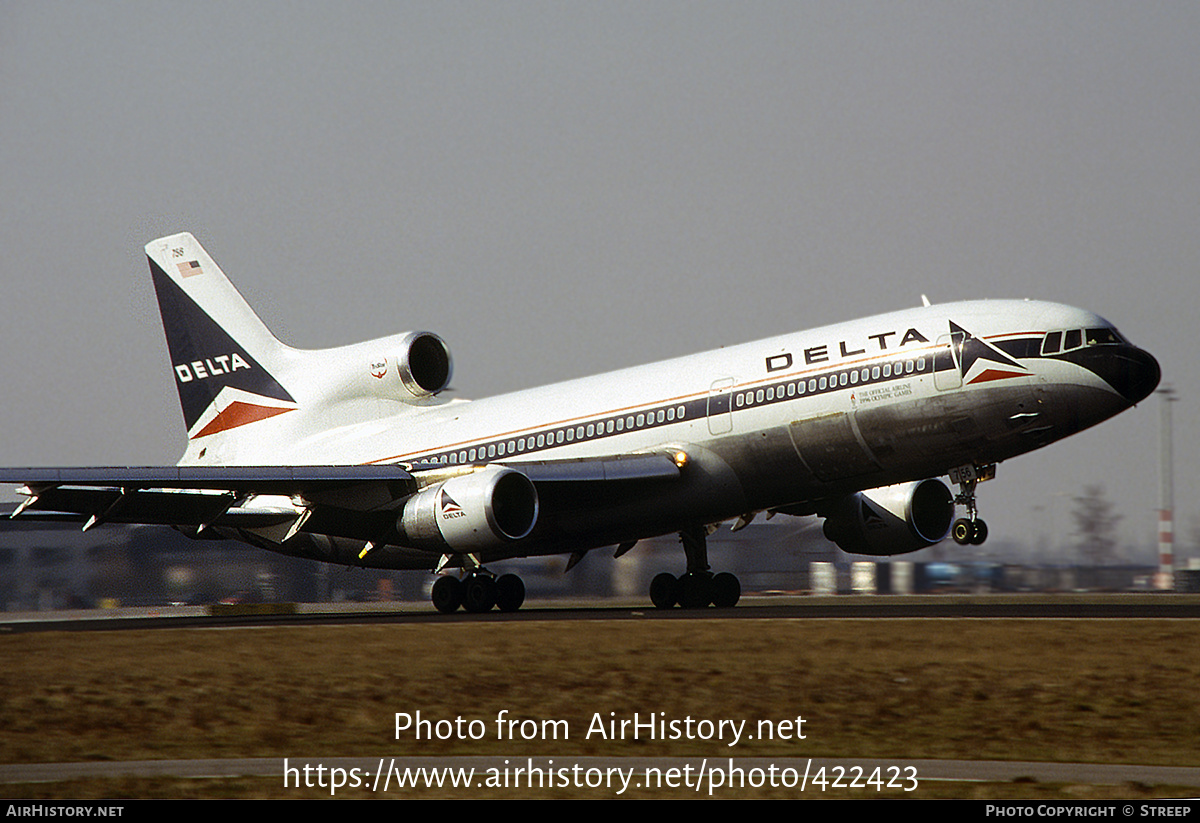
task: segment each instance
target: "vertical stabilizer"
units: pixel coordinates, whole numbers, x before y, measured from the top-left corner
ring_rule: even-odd
[[[190,441],[223,433],[297,409],[296,401],[274,375],[282,372],[292,350],[277,340],[191,234],[182,233],[150,242],[146,248],[168,345],[173,372]]]

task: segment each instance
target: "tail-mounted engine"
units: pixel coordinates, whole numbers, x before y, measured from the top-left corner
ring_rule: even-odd
[[[944,483],[935,478],[917,482],[900,484],[859,492],[837,501],[825,514],[824,535],[845,552],[881,556],[902,554],[919,550],[944,539],[949,531],[955,510],[952,494]]]
[[[400,535],[414,546],[441,551],[469,552],[521,539],[532,531],[538,517],[538,498],[533,484],[524,474],[504,467],[490,466],[473,473],[452,478],[423,489],[406,501],[396,524]]]
[[[371,360],[369,367],[370,374],[378,382],[378,394],[392,396],[399,395],[419,399],[431,397],[449,386],[452,374],[452,360],[448,346],[440,336],[431,332],[408,332],[395,338],[388,338],[387,342],[395,341],[396,348]]]

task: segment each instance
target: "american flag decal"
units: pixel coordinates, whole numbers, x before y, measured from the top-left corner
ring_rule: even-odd
[[[191,262],[180,263],[176,265],[182,277],[184,278],[202,274],[203,271],[198,261],[189,261]]]

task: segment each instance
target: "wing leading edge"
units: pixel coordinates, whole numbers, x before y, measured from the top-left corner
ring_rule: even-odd
[[[241,529],[288,528],[274,538],[283,543],[299,532],[404,545],[404,536],[395,534],[395,524],[406,503],[420,493],[432,496],[449,480],[497,469],[518,471],[536,486],[552,483],[558,495],[577,486],[581,495],[596,484],[678,479],[680,470],[673,457],[665,454],[635,454],[583,459],[454,467],[450,472],[443,466],[356,465],[352,466],[88,467],[0,469],[0,482],[18,483],[25,499],[10,516],[14,518],[82,521],[84,531],[102,523],[165,525],[201,532],[211,527]]]

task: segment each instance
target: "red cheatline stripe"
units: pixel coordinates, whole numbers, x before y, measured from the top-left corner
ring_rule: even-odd
[[[976,377],[969,381],[970,385],[983,382],[1026,376],[1025,374],[1018,372],[995,370],[997,369],[986,369]]]

